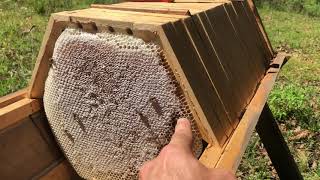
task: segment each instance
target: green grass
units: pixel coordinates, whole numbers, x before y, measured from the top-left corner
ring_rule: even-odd
[[[48,19],[50,13],[67,9],[74,9],[88,7],[91,3],[100,2],[110,2],[116,0],[80,0],[76,1],[64,0],[30,0],[26,1],[12,0],[0,1],[0,21],[1,19],[0,28],[0,96],[2,96],[18,90],[27,86],[30,78],[38,51],[41,44],[43,35],[45,31]]]
[[[275,10],[267,7],[262,7],[259,11],[270,39],[275,49],[286,51],[293,56],[284,67],[281,72],[278,80],[271,94],[268,102],[273,113],[278,122],[286,140],[288,141],[289,147],[293,153],[299,167],[302,172],[305,179],[314,180],[320,179],[320,132],[320,53],[320,18],[293,13]],[[271,163],[261,142],[257,134],[255,133],[246,152],[243,160],[237,173],[241,179],[278,179],[274,169],[270,165]]]
[[[320,0],[267,0],[269,1],[263,0],[255,0],[256,4],[261,7],[261,6],[266,7],[272,7],[273,9],[282,10],[299,13],[308,15],[313,16],[320,16]]]
[[[26,86],[30,78],[33,67],[38,51],[47,22],[48,18],[37,14],[25,7],[16,5],[11,5],[12,9],[6,9],[6,6],[0,3],[0,7],[5,9],[0,9],[0,17],[1,21],[0,28],[0,96],[4,95],[22,88]]]
[[[259,9],[259,10],[267,31],[273,45],[275,49],[282,50],[292,54],[292,57],[282,70],[281,74],[269,99],[269,104],[276,118],[285,137],[289,142],[289,146],[293,153],[305,178],[306,179],[315,180],[320,179],[320,123],[320,30],[320,17],[312,17],[301,14],[276,10],[272,5],[266,5]],[[46,26],[48,18],[48,14],[55,11],[59,11],[67,8],[71,9],[82,8],[97,0],[66,1],[57,0],[53,6],[53,1],[35,0],[24,1],[16,0],[5,0],[0,2],[0,96],[10,93],[27,86],[43,36]],[[237,173],[239,178],[252,180],[259,179],[278,179],[263,146],[255,133]],[[298,138],[291,138],[301,136],[302,132],[308,135]],[[69,4],[64,5],[65,1]]]

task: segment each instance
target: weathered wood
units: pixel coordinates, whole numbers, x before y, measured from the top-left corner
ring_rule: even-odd
[[[192,15],[214,8],[214,7],[222,5],[223,3],[227,3],[231,1],[227,0],[220,0],[218,1],[217,1],[209,3],[173,3],[153,2],[125,2],[116,4],[112,4],[113,7],[130,8],[137,8],[137,7],[150,10],[155,9],[163,9],[178,10],[187,9]]]
[[[296,180],[302,180],[303,178],[293,157],[279,128],[267,103],[266,104],[260,116],[259,120],[257,124],[256,129],[263,144],[272,162],[272,163],[276,170],[281,180],[293,179]]]
[[[199,30],[200,35],[202,35],[205,40],[203,41],[206,46],[206,49],[213,54],[216,56],[221,67],[222,68],[227,80],[227,81],[223,83],[227,83],[224,88],[225,88],[225,93],[230,95],[230,97],[233,100],[228,103],[232,103],[232,110],[236,115],[239,119],[241,113],[243,110],[243,106],[241,107],[242,104],[244,104],[243,101],[240,96],[239,91],[237,87],[239,86],[240,82],[234,80],[234,72],[231,72],[230,67],[228,60],[229,59],[230,59],[228,51],[228,48],[224,48],[222,44],[224,43],[220,40],[222,40],[219,36],[214,30],[208,17],[205,12],[204,12],[197,14],[197,17],[193,17],[194,22],[196,23]],[[234,127],[237,123],[238,119],[232,119]],[[215,74],[215,71],[211,72]],[[202,29],[200,28],[201,26],[202,24]],[[208,41],[210,42],[205,42]],[[230,91],[232,92],[227,92]]]
[[[268,70],[268,72],[261,82],[257,90],[255,95],[246,109],[245,113],[240,121],[238,126],[231,137],[222,150],[218,147],[213,145],[209,145],[200,158],[200,161],[208,167],[215,168],[225,168],[233,171],[234,172],[236,171],[248,144],[251,136],[257,123],[264,106],[267,101],[268,96],[271,91],[277,77],[280,69],[283,63],[286,58],[286,54],[278,54],[276,58],[273,61],[275,65]],[[213,152],[221,152],[218,158]]]
[[[59,149],[56,145],[52,148],[52,144],[55,144],[53,139],[47,139],[43,138],[43,133],[42,133],[40,133],[38,128],[31,119],[27,117],[14,125],[0,131],[0,175],[0,179],[30,179],[40,173],[48,167],[63,157]],[[41,119],[36,119],[39,124],[43,124],[47,127],[47,123],[46,119]],[[51,143],[49,147],[49,140]],[[49,131],[44,133],[50,133]]]
[[[0,131],[18,122],[32,114],[40,110],[41,107],[40,102],[39,100],[25,98],[11,104],[0,109]]]
[[[257,40],[259,40],[260,44],[260,45],[263,49],[266,59],[266,65],[268,65],[273,57],[274,54],[272,50],[271,45],[268,39],[266,38],[265,33],[264,26],[263,28],[261,20],[254,11],[253,7],[252,6],[250,7],[248,3],[250,1],[243,1],[241,2],[240,2],[245,12],[252,24],[254,24],[253,28],[255,29],[255,32],[258,36]]]
[[[46,32],[44,36],[43,40],[37,59],[30,83],[29,87],[28,97],[31,98],[42,98],[44,90],[44,85],[50,66],[50,59],[52,56],[55,43],[62,31],[66,26],[66,23],[60,22],[55,21],[53,17],[50,17]]]
[[[2,97],[0,97],[0,108],[2,108],[19,100],[23,99],[25,97],[28,90],[29,89],[25,88],[23,89],[22,89],[18,91],[7,95]]]
[[[60,162],[49,168],[47,172],[36,179],[43,180],[82,180],[82,179],[75,171],[70,164],[70,163],[65,159]]]
[[[233,4],[225,4],[224,6],[225,10],[228,14],[229,20],[233,26],[234,30],[236,33],[240,41],[247,58],[247,70],[251,72],[252,76],[253,76],[254,82],[259,82],[264,76],[265,72],[268,67],[265,66],[265,63],[266,59],[264,59],[263,53],[260,52],[263,51],[257,47],[260,45],[258,45],[256,37],[254,35],[254,29],[251,28],[253,24],[249,22],[247,17],[246,16],[245,12],[244,12],[240,10],[237,11],[237,7],[239,6],[240,2],[233,2]]]
[[[262,34],[264,41],[266,44],[269,51],[269,56],[270,54],[271,60],[276,55],[272,47],[272,45],[270,41],[268,36],[267,35],[265,28],[263,24],[260,16],[253,0],[247,0],[247,4],[250,8],[252,13],[253,13],[260,30],[260,31]]]
[[[182,22],[177,22],[173,24],[168,24],[163,27],[170,44],[173,48],[180,64],[198,100],[200,105],[208,120],[210,125],[218,140],[222,144],[225,142],[227,138],[225,134],[225,129],[221,125],[218,117],[215,111],[218,110],[222,110],[221,107],[215,107],[213,100],[217,98],[214,97],[214,90],[211,83],[199,58],[196,51],[193,46],[189,38],[184,26]],[[186,52],[190,52],[187,55]]]
[[[159,37],[161,37],[161,41],[160,42],[164,52],[165,56],[165,58],[170,66],[173,72],[175,77],[179,83],[181,88],[182,88],[184,96],[185,96],[189,107],[193,107],[190,109],[194,117],[199,129],[201,135],[204,140],[209,143],[212,144],[218,145],[219,144],[207,119],[201,107],[189,82],[184,71],[183,70],[177,59],[178,59],[168,39],[170,37],[174,37],[173,33],[168,30],[173,28],[171,27],[162,27],[157,30],[158,34],[159,32]],[[172,35],[172,36],[167,37],[165,31],[168,31],[166,32]],[[164,25],[167,26],[169,25]]]
[[[219,45],[223,48],[228,44],[226,50],[228,51],[223,53],[229,54],[229,58],[224,59],[228,64],[230,72],[233,73],[233,78],[232,82],[237,84],[236,88],[237,88],[243,104],[248,104],[252,96],[251,92],[255,90],[255,87],[252,86],[258,83],[253,81],[253,77],[249,71],[248,70],[248,66],[246,62],[248,58],[246,57],[240,42],[236,35],[225,11],[223,6],[218,7],[210,10],[206,12],[209,19],[214,32],[217,34],[217,38],[219,38],[221,43],[222,41],[223,43]]]
[[[189,15],[190,13],[188,9],[174,9],[158,7],[154,7],[152,8],[148,7],[124,6],[117,6],[117,4],[113,5],[106,5],[96,4],[92,4],[91,7],[94,8],[110,9],[117,10],[129,11],[144,12],[153,13],[168,14],[185,15]]]
[[[231,119],[235,117],[231,109],[228,98],[231,96],[227,93],[229,88],[229,87],[223,85],[227,80],[220,64],[216,63],[216,58],[213,54],[209,54],[208,51],[204,45],[204,41],[200,36],[200,34],[192,18],[188,18],[183,20],[185,25],[185,27],[193,46],[196,51],[200,61],[200,64],[204,67],[204,71],[205,71],[209,79],[214,90],[213,93],[213,97],[216,98],[211,100],[214,102],[214,107],[218,107],[219,107],[219,111],[217,108],[214,109],[217,113],[220,118],[220,123],[225,130],[225,134],[228,136],[230,135],[233,129],[232,125],[232,121]]]

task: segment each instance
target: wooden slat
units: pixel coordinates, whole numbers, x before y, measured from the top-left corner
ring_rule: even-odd
[[[0,131],[0,174],[1,179],[30,179],[40,173],[52,164],[62,158],[62,154],[57,146],[53,147],[49,146],[48,139],[44,139],[42,133],[40,133],[38,127],[34,124],[33,120],[28,117],[16,124]],[[38,122],[41,123],[47,123],[45,119],[39,119]],[[49,140],[54,142],[53,138]]]
[[[260,43],[260,47],[263,51],[265,56],[265,64],[268,65],[273,57],[273,55],[270,51],[269,42],[265,39],[263,34],[265,33],[263,27],[260,28],[259,24],[262,25],[262,23],[258,23],[259,19],[257,19],[257,18],[250,7],[247,1],[243,1],[245,2],[240,2],[236,3],[234,2],[232,3],[234,7],[238,7],[234,5],[242,6],[242,10],[239,12],[245,12],[248,18],[252,25],[251,27],[255,30],[255,39]]]
[[[27,117],[35,112],[39,111],[41,106],[39,100],[33,99],[24,98],[24,99],[18,101],[2,108],[0,110],[0,131],[18,122]]]
[[[29,88],[28,97],[31,98],[42,98],[44,90],[44,85],[50,66],[50,59],[52,56],[55,43],[58,37],[66,26],[66,23],[62,22],[59,22],[55,21],[53,17],[50,17],[45,35],[44,36],[43,40],[37,59],[32,76]]]
[[[157,22],[160,23],[165,23],[169,21],[174,21],[174,20],[183,18],[187,17],[186,15],[166,14],[144,12],[127,11],[119,10],[107,9],[95,8],[88,8],[90,9],[77,10],[69,12],[65,12],[57,13],[57,15],[61,15],[75,17],[80,17],[87,18],[88,20],[92,19],[91,21],[94,19],[107,20],[111,20],[115,22],[118,21],[137,23],[153,24]],[[127,17],[130,16],[130,18]]]
[[[243,104],[246,105],[248,104],[251,98],[250,97],[251,91],[256,88],[251,85],[258,82],[255,82],[252,76],[248,70],[247,58],[245,53],[243,52],[243,48],[233,29],[232,24],[229,22],[228,17],[222,5],[216,8],[208,11],[207,10],[206,14],[213,30],[216,35],[215,38],[218,39],[219,44],[215,44],[216,47],[220,46],[219,50],[222,50],[222,52],[216,52],[219,54],[226,54],[225,59],[221,59],[228,64],[229,69],[229,73],[232,74],[233,79],[232,80],[233,83],[236,83],[234,88],[238,90],[239,95]]]
[[[283,63],[286,58],[286,54],[278,54],[274,60],[274,64],[279,68],[269,68],[268,72],[261,82],[257,91],[255,95],[248,106],[246,111],[243,116],[237,128],[234,132],[232,136],[226,146],[218,162],[214,161],[216,158],[212,160],[210,159],[199,159],[205,163],[211,162],[209,164],[205,164],[209,167],[224,168],[234,171],[232,172],[236,171],[243,155],[248,144],[251,136],[257,123],[264,106],[267,101],[268,96],[271,91],[277,77],[280,69]],[[211,151],[213,152],[215,147],[212,147]]]
[[[248,16],[241,2],[232,2],[232,4],[225,7],[231,18],[231,21],[236,25],[239,32],[247,40],[244,41],[249,48],[250,46],[250,53],[256,57],[255,62],[258,69],[259,70],[263,67],[264,71],[268,68],[267,66],[269,65],[270,61],[269,57],[266,54],[266,50],[264,46],[266,46],[266,43],[261,39],[260,38],[259,34],[259,30],[256,24],[256,22],[251,21]],[[240,27],[237,25],[241,25]]]
[[[247,3],[248,4],[244,6],[248,6],[247,5],[250,7],[252,13],[253,13],[260,30],[260,31],[262,34],[264,41],[266,44],[269,51],[269,54],[272,59],[275,55],[275,53],[272,47],[272,45],[270,41],[268,36],[267,35],[266,31],[259,14],[257,9],[253,0],[247,0]],[[248,13],[250,13],[249,11]]]
[[[163,48],[164,53],[166,61],[170,66],[174,74],[174,75],[183,91],[183,93],[186,98],[187,103],[193,115],[199,129],[202,138],[207,142],[211,144],[219,144],[218,141],[215,136],[201,107],[189,82],[186,77],[185,73],[182,69],[182,68],[177,59],[177,55],[174,52],[172,46],[171,46],[167,36],[165,34],[164,30],[168,30],[168,28],[159,27],[157,30],[161,39],[160,44]],[[166,32],[172,34],[172,38],[175,35],[171,32]]]
[[[97,4],[93,4],[92,3],[91,8],[97,8],[108,9],[119,10],[128,11],[143,12],[154,13],[167,14],[184,15],[189,15],[190,13],[188,9],[179,9],[165,8],[157,7],[151,8],[147,7],[135,6],[126,6],[108,5]]]
[[[198,26],[202,25],[203,30],[200,34],[207,37],[206,39],[209,41],[210,45],[207,42],[206,48],[207,48],[209,52],[210,50],[217,56],[220,66],[222,67],[225,74],[229,82],[230,89],[233,99],[233,110],[236,114],[239,119],[239,117],[243,109],[241,106],[243,103],[243,97],[240,97],[240,94],[238,89],[239,83],[238,81],[235,81],[234,72],[231,71],[231,68],[228,61],[230,59],[230,55],[228,51],[228,48],[224,48],[223,45],[222,39],[218,37],[218,34],[214,31],[210,21],[208,17],[205,12],[204,12],[197,14],[197,18],[193,16],[194,22],[198,24],[196,25]],[[235,118],[234,121],[238,121]]]
[[[19,100],[23,99],[26,95],[28,89],[27,88],[23,88],[25,89],[22,89],[13,93],[7,95],[2,97],[0,97],[0,108],[2,108]]]
[[[209,58],[205,64],[211,78],[214,79],[214,84],[216,87],[218,93],[221,98],[222,102],[225,104],[227,112],[230,118],[230,123],[234,129],[236,127],[239,121],[239,113],[242,109],[240,111],[241,103],[242,103],[233,82],[231,81],[230,74],[226,71],[228,71],[223,63],[224,59],[220,59],[213,44],[210,39],[209,34],[206,30],[206,25],[208,29],[208,22],[206,18],[202,21],[200,16],[205,16],[205,13],[200,13],[193,16],[192,19],[197,29],[202,40],[202,45],[203,45],[202,49],[206,51],[209,55]]]
[[[244,50],[247,55],[248,70],[251,72],[255,82],[259,82],[263,77],[267,68],[265,65],[266,58],[263,55],[263,50],[259,49],[256,40],[253,35],[254,33],[252,29],[252,25],[248,22],[246,17],[243,16],[245,16],[245,12],[236,12],[234,7],[230,4],[225,4],[225,6],[224,7],[228,15],[229,19],[233,26],[234,30],[237,34],[237,36],[240,40]]]
[[[215,111],[217,107],[212,104],[214,97],[212,97],[214,94],[214,90],[202,64],[198,57],[197,53],[189,39],[188,35],[182,22],[177,22],[174,24],[168,24],[163,27],[165,33],[176,56],[179,63],[185,74],[202,109],[206,116],[209,123],[219,142],[222,144],[225,142],[226,138],[225,132],[220,123]]]
[[[111,5],[113,6],[120,7],[133,7],[137,8],[137,7],[141,8],[150,9],[155,9],[159,8],[164,9],[179,10],[184,9],[188,9],[189,11],[192,15],[215,7],[218,6],[222,5],[224,3],[231,2],[227,0],[219,0],[221,1],[217,1],[209,3],[174,3],[154,2],[125,2]]]
[[[228,99],[230,96],[230,94],[224,93],[229,91],[224,88],[231,89],[224,84],[227,80],[222,68],[218,62],[217,64],[217,57],[213,54],[208,54],[208,49],[204,46],[204,42],[201,38],[198,30],[192,18],[187,18],[189,19],[184,19],[184,23],[187,31],[190,37],[190,39],[199,57],[200,62],[204,67],[204,69],[213,87],[214,91],[214,95],[212,96],[216,99],[212,99],[213,103],[215,107],[219,107],[220,111],[215,109],[218,114],[219,120],[220,120],[220,124],[224,127],[226,135],[229,136],[233,129],[231,121],[231,118],[236,118],[232,112],[232,108],[228,105],[230,105]]]

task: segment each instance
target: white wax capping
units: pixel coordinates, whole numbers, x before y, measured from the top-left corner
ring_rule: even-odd
[[[127,35],[103,33],[92,34],[73,29],[66,29],[60,36],[55,45],[52,64],[45,84],[44,103],[45,111],[54,134],[66,156],[80,176],[87,179],[136,179],[139,168],[144,162],[155,158],[163,147],[168,144],[173,133],[176,120],[180,117],[186,117],[191,120],[194,138],[193,150],[195,155],[199,156],[202,150],[202,142],[193,117],[185,101],[185,97],[178,93],[181,89],[174,78],[164,59],[160,54],[161,48],[153,43],[146,43],[141,39]]]

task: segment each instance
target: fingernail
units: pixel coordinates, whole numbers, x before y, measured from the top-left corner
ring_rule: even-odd
[[[176,128],[183,127],[183,123],[184,125],[187,121],[188,124],[189,120],[185,118],[181,118],[179,119],[178,120],[176,126]]]

